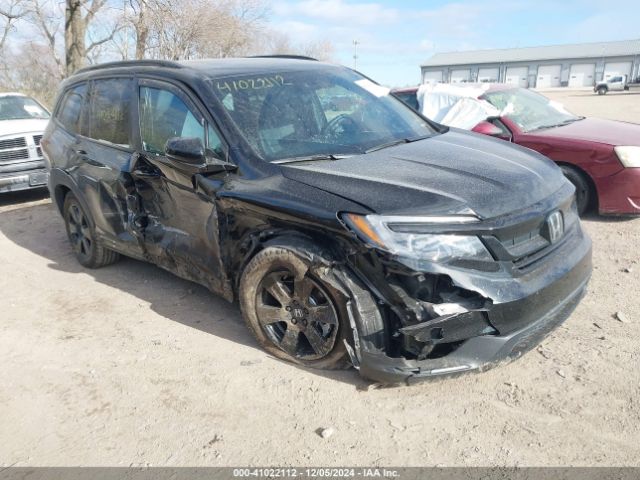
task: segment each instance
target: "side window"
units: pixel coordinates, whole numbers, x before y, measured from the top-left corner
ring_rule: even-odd
[[[196,137],[201,139],[206,146],[205,127],[201,120],[193,114],[180,97],[167,90],[142,86],[140,90],[140,128],[142,144],[145,151],[157,154],[162,154],[167,140],[173,137]]]
[[[79,133],[79,126],[83,103],[86,96],[87,87],[85,83],[68,90],[62,101],[57,113],[57,118],[67,131],[74,134]]]
[[[130,108],[132,97],[132,81],[128,79],[108,79],[94,81],[90,97],[89,108],[89,129],[88,136],[94,139],[106,141],[118,145],[127,147],[131,145]]]
[[[224,160],[225,154],[223,144],[218,134],[209,123],[207,130],[207,146],[215,155],[217,157]]]

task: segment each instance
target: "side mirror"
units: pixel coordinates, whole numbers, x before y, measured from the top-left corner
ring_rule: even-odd
[[[484,120],[477,124],[472,130],[472,131],[497,138],[507,141],[512,141],[513,137],[509,130],[505,128],[501,128],[487,120]],[[497,118],[496,116],[491,118]]]
[[[486,135],[493,136],[499,136],[503,134],[503,131],[498,127],[491,123],[487,121],[482,121],[473,127],[472,131]]]
[[[169,158],[173,160],[191,165],[201,165],[206,164],[205,149],[200,138],[196,137],[173,137],[168,139],[165,145],[165,155]]]

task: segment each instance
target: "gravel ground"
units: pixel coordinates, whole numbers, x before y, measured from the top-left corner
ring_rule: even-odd
[[[100,270],[83,270],[71,255],[62,225],[49,200],[34,192],[0,197],[0,289],[3,293],[0,317],[0,466],[141,465],[383,465],[406,466],[447,465],[472,466],[511,465],[640,465],[640,360],[637,348],[640,331],[640,254],[640,220],[589,218],[584,223],[594,242],[594,273],[589,293],[570,319],[537,348],[514,363],[483,373],[400,388],[373,388],[353,371],[329,372],[311,371],[272,359],[259,349],[241,322],[238,309],[196,285],[181,280],[153,266],[129,259]],[[640,122],[640,95],[598,95],[568,91],[548,93],[576,113]],[[328,439],[318,434],[323,427],[335,430]],[[624,322],[614,318],[621,311]]]

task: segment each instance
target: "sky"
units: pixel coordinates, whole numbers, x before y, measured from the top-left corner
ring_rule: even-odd
[[[437,52],[519,47],[633,39],[640,39],[640,0],[620,0],[604,2],[600,0],[504,0],[500,1],[476,0],[443,1],[439,0],[371,1],[343,0],[323,0],[275,1],[271,9],[271,21],[277,30],[285,32],[297,42],[301,43],[328,40],[335,46],[335,61],[353,67],[354,40],[358,41],[357,70],[387,86],[405,86],[420,83],[420,64]]]

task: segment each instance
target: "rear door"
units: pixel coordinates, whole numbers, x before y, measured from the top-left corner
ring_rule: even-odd
[[[73,174],[94,220],[97,231],[107,245],[129,255],[140,257],[145,253],[133,224],[126,200],[133,190],[133,182],[128,172],[133,152],[133,128],[135,112],[135,81],[129,77],[114,77],[91,80],[86,112],[75,149],[75,153],[80,160]]]
[[[131,172],[140,201],[140,208],[144,215],[144,237],[145,249],[154,262],[180,276],[208,286],[212,290],[222,292],[225,284],[219,249],[219,219],[214,196],[202,194],[195,187],[195,177],[201,170],[196,166],[181,163],[167,158],[164,151],[167,140],[174,137],[198,137],[202,142],[210,157],[223,159],[226,155],[226,148],[200,102],[176,84],[152,79],[140,79],[137,87],[139,127],[138,148]],[[228,174],[222,172],[218,176],[222,187]]]

